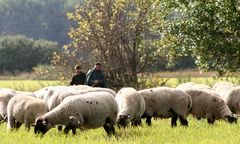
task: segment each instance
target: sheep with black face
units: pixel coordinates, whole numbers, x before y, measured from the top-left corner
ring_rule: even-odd
[[[103,126],[105,130],[108,134],[114,134],[115,132],[114,125],[116,121],[117,117],[118,110],[118,106],[112,94],[107,92],[91,92],[76,96],[71,96],[64,99],[59,105],[49,112],[37,118],[35,122],[35,126],[34,133],[42,133],[44,134],[50,129],[56,125],[64,125],[65,127],[64,132],[67,133],[71,130],[73,130],[73,134],[75,134],[77,128],[89,129],[96,128]]]

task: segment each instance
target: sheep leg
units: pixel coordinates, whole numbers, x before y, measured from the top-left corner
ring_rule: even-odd
[[[108,135],[114,135],[115,134],[115,130],[114,126],[111,125],[107,123],[106,123],[103,125],[104,129]]]
[[[149,126],[151,126],[151,118],[153,117],[147,116],[146,119],[146,124]]]
[[[184,117],[180,116],[179,115],[180,123],[184,126],[188,126],[188,122]]]
[[[72,134],[75,135],[76,133],[76,128],[72,128]]]
[[[115,129],[113,125],[114,125],[114,122],[110,122],[112,121],[108,118],[107,117],[105,124],[103,126],[105,130],[108,135],[114,135],[115,133]]]
[[[22,124],[23,123],[21,123],[17,121],[16,123],[15,121],[15,125],[16,129],[19,129]]]
[[[59,126],[57,127],[59,132],[62,131],[62,127],[64,126]]]
[[[72,132],[75,136],[76,132],[76,126],[71,124],[68,124],[64,129],[64,133],[67,134],[68,134],[71,129],[72,131]]]
[[[210,124],[214,124],[215,120],[215,116],[211,116],[213,117],[207,118],[207,122]]]
[[[9,115],[8,116],[7,128],[10,129],[10,130],[15,128],[15,120],[13,116]]]
[[[171,121],[171,126],[173,127],[177,126],[177,123],[178,115],[173,115]]]
[[[140,126],[141,124],[141,118],[138,118],[138,119],[133,122],[132,121],[132,126]]]
[[[171,125],[173,127],[177,126],[177,122],[178,116],[176,112],[171,109],[169,111],[171,114],[172,112]]]
[[[26,121],[25,119],[24,123],[25,127],[27,130],[28,132],[30,129],[30,125],[27,119]]]

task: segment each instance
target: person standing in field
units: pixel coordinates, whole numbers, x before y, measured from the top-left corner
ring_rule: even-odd
[[[76,65],[75,68],[76,73],[72,78],[71,83],[70,81],[70,85],[84,85],[86,78],[86,73],[82,72],[81,67],[82,66]]]
[[[103,72],[101,68],[101,63],[99,62],[98,61],[95,65],[95,67],[93,69],[89,70],[87,74],[86,75],[86,80],[85,84],[93,87],[101,87],[105,88],[106,86],[106,80]]]

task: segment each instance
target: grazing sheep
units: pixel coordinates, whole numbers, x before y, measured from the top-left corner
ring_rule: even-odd
[[[141,124],[141,117],[145,111],[145,102],[143,96],[137,92],[134,88],[122,88],[117,94],[115,98],[116,102],[117,100],[119,110],[117,122],[119,126],[121,126],[126,127],[131,121],[132,123],[132,125],[137,126]]]
[[[23,122],[25,126],[29,131],[31,123],[32,124],[34,124],[36,118],[48,112],[48,110],[47,106],[43,101],[43,100],[30,96],[22,94],[16,94],[9,102],[7,108],[7,119],[8,117],[7,128],[10,129],[18,129],[21,125]]]
[[[44,101],[48,104],[49,110],[51,110],[57,106],[67,97],[77,95],[84,94],[90,92],[107,92],[111,93],[114,97],[116,96],[116,92],[110,89],[106,88],[89,88],[91,89],[77,90],[71,90],[59,91],[61,92],[57,91],[53,91],[51,95],[53,95],[47,100]]]
[[[64,130],[65,133],[68,133],[71,128],[74,135],[76,132],[76,128],[83,128],[87,129],[96,128],[103,126],[105,130],[108,134],[114,134],[115,132],[114,125],[116,121],[117,117],[118,110],[118,106],[112,94],[105,92],[90,92],[77,96],[73,96],[65,98],[63,102],[55,108],[49,112],[42,116],[36,119],[34,133],[40,133],[44,134],[55,125],[64,125],[66,126]]]
[[[50,87],[46,87],[36,91],[33,93],[35,94],[37,98],[42,99],[47,99],[52,96],[49,94],[51,94],[50,91],[56,91],[54,90],[58,91],[56,90],[61,91],[63,91],[67,89],[75,90],[73,88],[66,86],[48,86]]]
[[[227,95],[231,89],[232,89],[236,86],[234,84],[227,82],[218,82],[213,86],[212,90],[217,93],[217,94],[221,96],[221,97],[226,103]]]
[[[16,95],[21,94],[25,94],[31,96],[35,96],[32,92],[16,91],[15,91],[11,89],[0,89],[0,121],[3,122],[7,120],[7,106],[10,99]]]
[[[15,94],[16,92],[16,91],[11,89],[5,88],[0,88],[0,94]]]
[[[171,123],[172,127],[177,125],[176,121],[179,117],[182,125],[188,126],[187,116],[190,109],[192,105],[192,102],[190,96],[186,93],[180,90],[175,89],[173,88],[163,87],[159,87],[157,88],[148,89],[137,91],[144,97],[146,108],[145,112],[142,117],[143,118],[147,118],[145,122],[149,125],[151,125],[151,118],[153,117],[168,118],[172,117]]]
[[[211,91],[213,89],[209,86],[204,84],[200,84],[192,82],[186,82],[188,83],[184,83],[177,86],[178,89],[185,89],[194,88],[199,89],[206,90],[209,91],[207,90]]]
[[[225,103],[226,101],[226,103],[229,107],[232,112],[236,114],[240,114],[240,87],[235,87],[233,88],[229,91],[228,92],[226,95]]]
[[[0,94],[0,121],[3,122],[7,120],[6,117],[7,119],[7,107],[9,100],[15,95],[10,93],[5,93],[7,94]]]
[[[216,121],[214,120],[222,119],[226,120],[231,123],[236,122],[237,122],[237,118],[236,115],[231,112],[229,108],[226,104],[216,93],[208,91],[197,89],[190,88],[188,89],[184,89],[184,91],[190,95],[192,99],[192,107],[190,113],[198,118],[207,118],[207,120],[209,124],[212,124]]]
[[[16,91],[16,95],[21,94],[22,95],[26,95],[34,97],[36,97],[36,96],[33,92],[21,91]]]
[[[72,88],[76,90],[84,90],[94,88],[87,85],[74,85],[69,87]]]

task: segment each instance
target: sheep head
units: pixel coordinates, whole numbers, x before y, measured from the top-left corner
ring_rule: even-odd
[[[34,133],[36,134],[40,133],[44,135],[51,127],[52,129],[52,125],[49,123],[48,119],[40,117],[36,119],[34,129]]]
[[[225,116],[226,120],[230,123],[237,123],[237,119],[238,119],[236,115],[232,113],[233,114]]]

